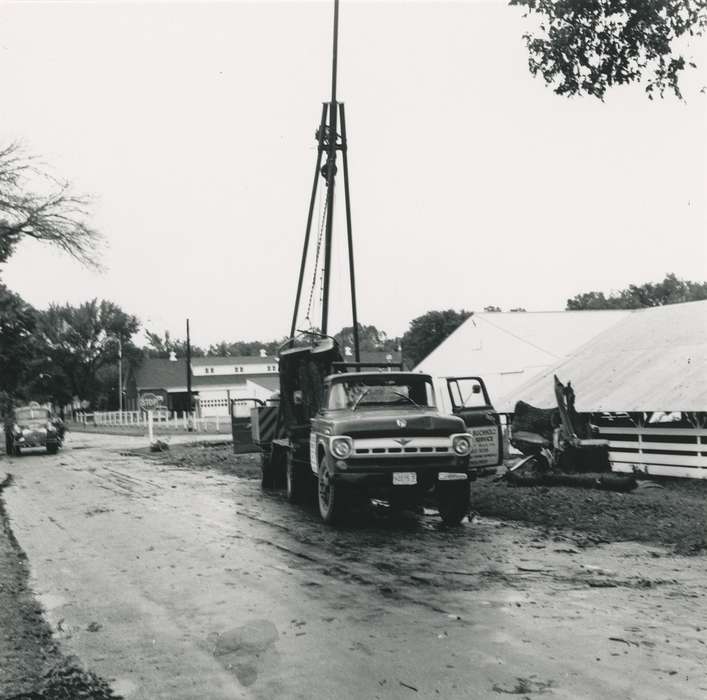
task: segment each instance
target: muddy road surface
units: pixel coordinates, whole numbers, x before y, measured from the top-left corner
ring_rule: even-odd
[[[314,511],[290,505],[277,494],[262,494],[259,483],[215,472],[182,470],[122,452],[144,444],[144,438],[73,434],[58,456],[28,455],[2,463],[14,480],[3,494],[15,536],[30,560],[33,587],[61,646],[127,698],[153,699],[298,698],[490,698],[517,697],[674,699],[707,697],[707,557],[676,557],[659,548],[635,544],[611,544],[581,550],[569,539],[506,523],[475,518],[456,530],[443,530],[434,516],[395,516],[378,511],[339,530],[323,527]]]

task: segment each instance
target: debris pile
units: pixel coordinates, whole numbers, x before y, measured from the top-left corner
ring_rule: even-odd
[[[11,696],[8,700],[119,700],[122,696],[114,694],[108,683],[93,673],[85,671],[71,661],[66,661],[47,672],[34,690]]]

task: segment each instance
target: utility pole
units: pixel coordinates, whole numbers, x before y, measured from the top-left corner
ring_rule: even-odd
[[[190,331],[189,318],[186,321],[186,370],[187,392],[187,406],[189,430],[191,430],[192,420],[192,395],[191,372],[191,356]]]
[[[123,391],[122,382],[122,342],[119,334],[117,338],[118,342],[118,388],[119,406],[119,410],[120,422],[122,423],[123,402],[122,389]]]

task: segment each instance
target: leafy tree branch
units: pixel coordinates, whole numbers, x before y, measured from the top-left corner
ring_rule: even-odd
[[[560,96],[592,95],[602,100],[609,87],[642,81],[649,98],[671,92],[681,99],[680,77],[685,68],[697,66],[682,54],[684,39],[701,35],[707,25],[707,2],[703,0],[510,0],[510,5],[523,7],[528,15],[535,15],[539,22],[537,29],[523,34],[529,54],[529,70],[534,75],[540,75]]]

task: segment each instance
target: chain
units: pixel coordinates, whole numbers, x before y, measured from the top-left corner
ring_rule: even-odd
[[[307,308],[307,312],[305,319],[311,324],[311,320],[310,315],[314,291],[316,286],[318,266],[320,255],[322,240],[324,232],[326,217],[328,199],[327,197],[324,204],[318,238],[315,256],[314,268],[311,287],[310,288]]]

